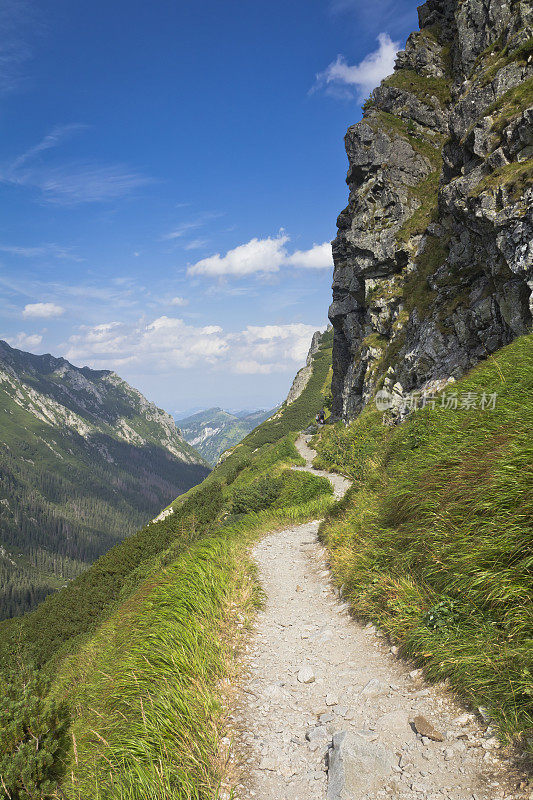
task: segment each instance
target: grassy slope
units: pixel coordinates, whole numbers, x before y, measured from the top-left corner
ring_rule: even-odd
[[[335,575],[358,615],[375,621],[401,643],[403,653],[415,657],[432,679],[448,679],[451,685],[476,706],[486,706],[505,738],[516,737],[526,744],[533,728],[533,530],[532,476],[533,454],[533,336],[525,336],[503,349],[455,385],[460,397],[466,392],[498,392],[495,410],[425,408],[401,426],[390,429],[381,425],[381,415],[370,407],[347,428],[340,425],[324,431],[317,445],[320,465],[350,475],[356,483],[344,502],[323,524],[320,533],[330,549]]]
[[[66,700],[71,711],[68,751],[60,755],[63,765],[62,795],[71,798],[212,798],[224,768],[219,759],[219,742],[222,720],[219,701],[222,680],[234,671],[234,650],[247,614],[258,598],[246,552],[249,544],[260,532],[322,514],[332,505],[331,486],[323,479],[287,468],[302,461],[294,446],[295,433],[307,425],[322,404],[322,394],[331,361],[331,335],[324,336],[322,349],[315,358],[313,376],[301,396],[275,420],[257,428],[202,484],[177,501],[174,513],[159,523],[151,524],[110,551],[67,588],[50,598],[32,615],[0,625],[0,653],[6,673],[18,671],[18,659],[38,662],[42,671],[54,674],[53,697]],[[265,507],[265,474],[275,490]],[[247,513],[235,513],[235,507],[245,498]]]

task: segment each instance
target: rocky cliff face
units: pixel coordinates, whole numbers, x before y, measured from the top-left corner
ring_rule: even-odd
[[[533,16],[532,3],[509,0],[429,0],[419,8],[420,31],[412,34],[398,57],[393,75],[383,81],[365,105],[363,120],[347,131],[349,203],[338,217],[338,234],[333,243],[335,270],[330,318],[334,328],[334,415],[348,418],[358,413],[379,387],[390,389],[398,396],[455,378],[489,354],[530,329],[532,319],[533,259]]]
[[[305,388],[312,374],[313,356],[318,352],[322,335],[321,331],[316,331],[313,335],[307,357],[305,366],[298,371],[294,379],[286,399],[286,405],[292,404],[301,394]]]

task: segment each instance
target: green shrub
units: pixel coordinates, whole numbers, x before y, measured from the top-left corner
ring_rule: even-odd
[[[188,519],[192,519],[201,526],[205,526],[215,523],[224,504],[224,501],[221,482],[215,480],[207,481],[200,485],[183,504],[180,508],[179,519],[182,523]]]
[[[236,457],[230,460],[226,469],[223,475],[226,485],[230,485],[235,481],[238,476],[251,462],[250,458],[239,453]],[[220,475],[220,469],[218,473]]]
[[[268,477],[263,477],[254,481],[249,485],[238,489],[234,495],[231,510],[233,514],[241,514],[260,511],[273,505],[274,501],[278,498],[282,490],[283,482],[281,477],[272,478]]]
[[[0,681],[2,700],[0,706],[0,769],[1,783],[6,797],[12,800],[41,800],[51,797],[61,776],[60,764],[67,748],[67,731],[69,718],[65,703],[51,702],[46,699],[50,683],[35,669],[26,665],[14,679]]]
[[[441,106],[445,106],[451,99],[450,90],[450,80],[445,78],[431,76],[414,71],[410,69],[402,69],[395,72],[383,81],[383,85],[393,87],[414,94],[423,102],[427,103],[431,98],[435,97]]]
[[[283,472],[282,483],[282,487],[273,507],[283,508],[291,506],[297,506],[308,502],[322,495],[331,495],[333,491],[330,481],[326,478],[317,476],[307,472],[287,470]]]

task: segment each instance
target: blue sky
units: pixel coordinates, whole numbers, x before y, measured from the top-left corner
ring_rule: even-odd
[[[216,404],[231,408],[269,406],[282,399],[305,355],[312,331],[326,324],[331,284],[331,257],[328,242],[334,237],[336,216],[346,203],[344,132],[361,117],[360,102],[391,68],[395,52],[417,26],[415,3],[404,0],[296,0],[292,2],[141,0],[50,0],[46,3],[4,0],[0,7],[0,32],[3,42],[0,61],[0,193],[3,211],[0,227],[0,336],[21,349],[63,355],[76,364],[114,370],[164,408],[176,410]]]

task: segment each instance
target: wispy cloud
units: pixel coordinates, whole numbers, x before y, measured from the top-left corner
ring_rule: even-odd
[[[32,50],[30,43],[39,27],[33,6],[24,0],[1,0],[0,9],[0,93],[8,93],[19,88],[23,80],[23,66],[31,58]]]
[[[220,212],[205,212],[192,219],[179,223],[169,231],[160,237],[162,241],[170,241],[179,240],[185,237],[192,232],[197,230],[203,227],[212,220],[224,215]],[[184,245],[185,249],[193,249],[204,246],[205,239],[196,238]]]
[[[150,179],[120,165],[98,166],[87,164],[72,163],[54,168],[34,172],[20,182],[40,189],[47,201],[66,205],[90,202],[99,202],[115,200],[130,194],[134,190],[154,182]]]
[[[400,45],[398,41],[394,42],[387,33],[381,33],[377,36],[379,45],[377,49],[365,57],[359,64],[349,65],[342,54],[323,71],[317,74],[315,83],[311,91],[322,89],[334,94],[339,94],[339,87],[344,90],[342,95],[352,97],[354,93],[359,100],[363,100],[383,79],[393,72],[396,55]]]
[[[16,158],[11,165],[11,169],[16,170],[25,163],[31,160],[43,152],[56,147],[73,134],[89,127],[80,123],[72,123],[65,125],[57,126],[38,143]]]
[[[191,231],[201,227],[204,223],[204,219],[199,219],[193,221],[185,222],[180,224],[171,231],[165,234],[161,238],[165,241],[171,241],[182,237]]]
[[[88,126],[76,123],[56,127],[39,142],[17,157],[10,163],[0,169],[0,182],[11,185],[27,187],[39,191],[47,202],[65,205],[72,205],[89,202],[101,202],[115,200],[129,194],[134,190],[153,182],[151,179],[132,170],[126,166],[118,164],[102,165],[77,160],[66,162],[48,164],[39,157],[61,145],[68,137],[87,128]]]
[[[288,266],[307,269],[317,269],[328,268],[332,266],[331,248],[330,243],[316,244],[308,250],[289,253],[287,247],[290,237],[285,233],[281,232],[277,237],[269,237],[262,239],[254,238],[248,242],[228,251],[224,256],[219,253],[199,261],[189,267],[187,272],[191,277],[200,275],[214,277],[232,276],[237,277],[242,277],[254,274],[265,275],[278,272],[282,266]]]
[[[28,258],[51,257],[64,260],[70,260],[76,262],[81,262],[85,260],[74,252],[72,248],[62,246],[52,243],[35,246],[26,246],[0,245],[0,251],[12,255]]]
[[[184,249],[189,250],[200,249],[204,247],[208,244],[208,240],[206,239],[197,238],[185,244]]]

